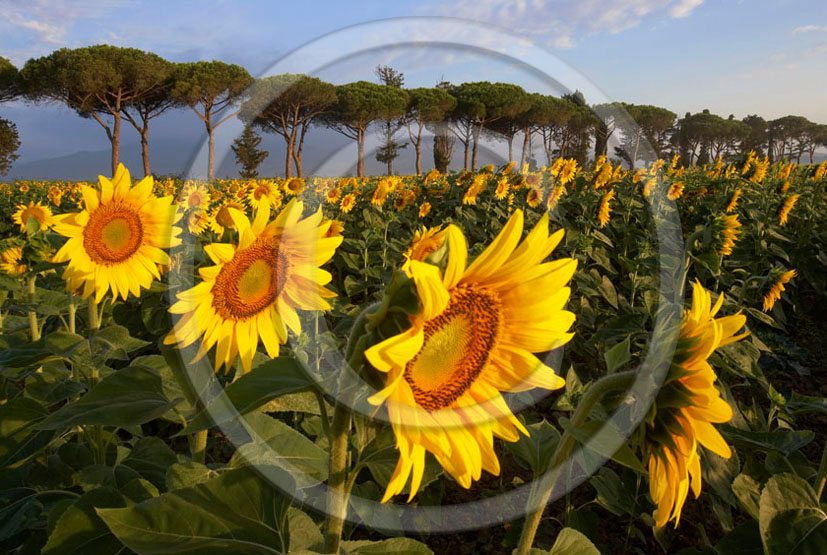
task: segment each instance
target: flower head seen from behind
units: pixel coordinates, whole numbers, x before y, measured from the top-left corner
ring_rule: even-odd
[[[368,399],[375,405],[387,404],[389,418],[396,437],[399,460],[384,495],[383,502],[402,491],[410,478],[410,501],[419,489],[424,471],[426,451],[432,453],[438,462],[465,489],[485,470],[496,475],[501,470],[493,445],[494,436],[513,442],[528,431],[511,412],[500,393],[504,391],[524,391],[537,387],[553,390],[562,387],[565,381],[533,354],[559,347],[570,340],[574,314],[565,310],[570,292],[568,285],[577,263],[569,258],[543,262],[562,239],[563,230],[549,235],[547,213],[521,243],[523,213],[518,210],[513,214],[497,237],[472,263],[467,264],[468,248],[462,231],[452,224],[445,229],[446,254],[438,266],[419,260],[410,260],[409,273],[415,284],[420,301],[420,312],[411,318],[411,328],[371,347],[364,353],[372,366],[384,376],[385,388]]]
[[[723,256],[731,255],[734,246],[741,231],[741,224],[737,214],[731,214],[726,216],[720,215],[715,218],[712,225],[714,236],[713,240],[716,252]]]
[[[173,330],[165,339],[165,343],[186,347],[202,338],[197,361],[216,345],[215,371],[223,366],[228,370],[239,354],[244,372],[249,371],[260,339],[270,357],[278,356],[280,345],[287,341],[287,327],[298,335],[302,330],[296,310],[324,310],[330,308],[327,299],[336,295],[323,286],[331,281],[331,274],[318,267],[331,259],[342,238],[336,233],[329,234],[333,226],[330,222],[323,222],[321,210],[301,220],[302,202],[294,199],[281,212],[275,220],[270,221],[271,210],[266,201],[261,202],[252,223],[244,213],[234,208],[227,209],[238,232],[238,244],[212,243],[203,248],[215,265],[199,269],[202,281],[194,287],[177,294],[178,301],[169,308],[171,313],[181,315]]]
[[[601,199],[598,215],[600,226],[598,227],[603,228],[610,222],[611,216],[611,202],[615,196],[615,191],[610,189]]]
[[[127,169],[121,163],[112,180],[100,176],[99,189],[84,184],[81,189],[85,208],[80,212],[55,216],[54,231],[69,238],[53,258],[54,262],[69,262],[62,276],[69,290],[81,289],[84,299],[94,293],[98,303],[108,291],[126,300],[130,292],[137,297],[142,289],[148,289],[154,279],[160,279],[158,265],[169,265],[170,261],[165,249],[181,244],[181,229],[173,225],[180,216],[172,196],[154,197],[152,177],[146,177],[133,186]]]
[[[23,250],[22,246],[11,246],[0,251],[0,272],[10,275],[18,275],[22,274],[27,270],[27,266],[22,261]]]
[[[692,306],[683,315],[676,351],[670,368],[646,420],[644,442],[648,458],[650,494],[657,507],[654,514],[656,526],[660,528],[672,519],[679,524],[682,509],[690,488],[697,499],[701,491],[701,464],[698,444],[724,458],[732,456],[730,448],[712,423],[727,423],[732,417],[732,409],[715,387],[716,375],[707,359],[718,348],[746,337],[748,333],[738,334],[747,318],[740,314],[715,318],[723,303],[722,294],[712,306],[710,293],[697,282],[693,286]]]
[[[784,203],[779,213],[779,225],[783,226],[787,223],[790,213],[800,196],[799,194],[793,194],[786,198]]]
[[[775,304],[781,297],[781,293],[785,290],[784,286],[792,280],[797,274],[796,269],[786,270],[774,268],[768,277],[766,283],[765,293],[763,299],[763,312],[769,312],[773,308]]]

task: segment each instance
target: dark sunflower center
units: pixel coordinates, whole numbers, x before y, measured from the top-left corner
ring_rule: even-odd
[[[285,286],[288,267],[288,262],[284,252],[280,249],[277,241],[271,238],[259,238],[247,248],[236,252],[232,260],[226,263],[219,272],[212,289],[213,299],[212,305],[222,318],[234,320],[244,320],[256,315],[272,305]]]
[[[474,382],[488,362],[490,352],[496,345],[501,318],[501,306],[497,294],[485,288],[461,285],[452,290],[448,306],[438,317],[425,322],[423,346],[417,354],[406,366],[404,376],[411,388],[417,404],[428,410],[436,410],[448,407],[462,395]]]
[[[143,226],[139,214],[131,208],[118,203],[100,207],[91,214],[89,221],[83,230],[83,241],[86,252],[93,261],[105,265],[110,265],[122,262],[130,258],[141,246],[143,237]]]

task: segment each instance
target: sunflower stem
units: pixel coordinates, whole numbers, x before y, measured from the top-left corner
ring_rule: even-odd
[[[827,441],[825,443],[815,485],[816,485],[816,498],[820,501],[821,498],[824,491],[825,485],[827,485]]]
[[[36,341],[40,339],[40,328],[38,324],[37,316],[34,311],[28,311],[27,315],[31,334],[32,341]],[[34,303],[36,291],[36,275],[32,275],[28,281],[28,300],[30,303]]]
[[[94,296],[90,296],[87,301],[88,313],[88,325],[90,330],[98,330],[101,324],[99,315],[98,310],[98,304],[95,300]]]
[[[550,486],[544,490],[532,489],[529,499],[528,506],[537,508],[527,514],[518,545],[514,551],[514,555],[528,555],[532,545],[545,508],[548,503],[557,480],[557,475],[562,464],[568,456],[571,449],[575,444],[575,438],[566,431],[561,438],[554,456],[549,466],[550,480],[540,479]],[[571,419],[571,424],[574,428],[582,426],[585,422],[592,409],[607,393],[628,388],[636,377],[635,371],[627,371],[606,376],[595,382],[588,388],[579,403]],[[539,479],[534,481],[539,484]]]
[[[208,433],[208,430],[202,430],[192,434],[191,445],[191,453],[193,461],[201,464],[205,464]]]
[[[77,305],[70,301],[69,307],[68,322],[68,327],[69,333],[75,334],[76,330],[76,317]]]
[[[346,514],[347,502],[347,493],[345,487],[347,475],[348,434],[351,423],[351,414],[349,409],[340,402],[336,402],[331,429],[328,485],[329,489],[329,500],[325,544],[325,553],[338,554]]]

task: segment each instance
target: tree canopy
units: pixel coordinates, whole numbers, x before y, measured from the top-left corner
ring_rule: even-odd
[[[19,94],[18,85],[18,69],[7,59],[0,56],[0,102],[11,100]]]

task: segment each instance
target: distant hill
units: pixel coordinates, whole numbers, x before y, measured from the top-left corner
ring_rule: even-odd
[[[105,149],[93,151],[86,150],[63,156],[15,164],[9,173],[0,180],[8,181],[16,179],[37,180],[96,181],[98,174],[110,174],[110,151]],[[305,175],[356,175],[356,150],[354,141],[328,129],[313,128],[307,136],[303,153],[303,164]],[[150,161],[153,174],[204,177],[207,168],[190,166],[201,144],[196,142],[177,142],[161,139],[155,139],[150,142]],[[283,176],[286,146],[280,136],[266,135],[259,148],[270,153],[258,170],[261,176]],[[126,142],[121,145],[121,159],[134,175],[142,175],[142,164],[139,142]],[[222,153],[219,148],[216,153],[216,176],[222,178],[238,178],[238,168],[231,150]],[[415,174],[415,158],[413,146],[408,143],[394,162],[394,173],[404,175]],[[504,144],[485,144],[480,150],[478,166],[492,163],[501,164],[506,162]],[[381,175],[386,173],[386,166],[377,162],[368,142],[365,159],[367,175]],[[425,137],[422,149],[423,172],[433,168],[432,139]],[[452,168],[463,167],[463,147],[458,142],[454,149]],[[398,140],[405,139],[404,130],[398,134]]]

